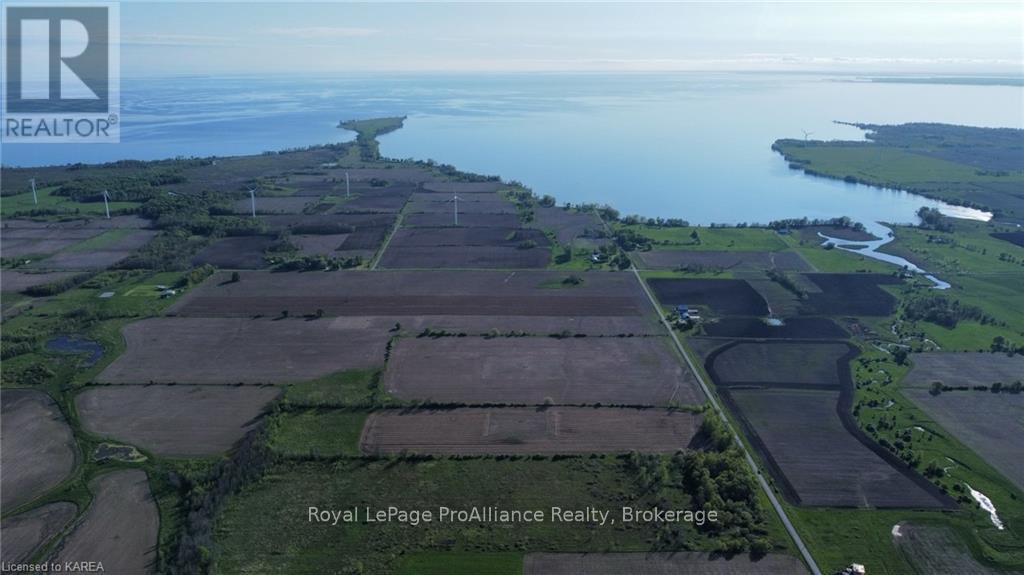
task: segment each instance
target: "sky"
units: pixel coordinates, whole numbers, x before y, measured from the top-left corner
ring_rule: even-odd
[[[153,2],[126,0],[121,2],[122,76],[154,76],[188,74],[229,74],[382,72],[673,71],[806,71],[843,73],[1024,74],[1024,2],[982,3],[913,2],[659,3],[465,3]]]

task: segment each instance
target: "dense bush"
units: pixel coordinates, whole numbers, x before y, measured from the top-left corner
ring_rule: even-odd
[[[214,520],[228,497],[246,485],[260,478],[270,463],[270,454],[267,444],[267,434],[265,426],[261,425],[246,435],[230,457],[217,463],[205,475],[194,479],[172,472],[168,476],[169,483],[178,489],[182,499],[183,523],[172,551],[161,571],[174,575],[196,575],[210,572],[212,567],[213,531]]]
[[[190,268],[193,255],[209,241],[205,238],[193,236],[187,231],[181,228],[177,228],[162,233],[124,260],[116,265],[121,269],[147,269],[164,271],[173,270],[184,270]]]
[[[921,320],[929,322],[952,329],[962,320],[972,320],[984,324],[994,324],[996,319],[984,313],[978,306],[963,304],[958,300],[951,301],[942,296],[931,296],[912,300],[906,303],[904,309],[904,315],[906,319],[914,321]]]
[[[102,191],[107,191],[112,201],[146,201],[160,194],[159,187],[171,184],[185,183],[186,178],[177,171],[165,168],[141,168],[137,174],[129,175],[105,175],[68,181],[60,185],[53,195],[62,196],[81,202],[102,202]]]
[[[916,212],[921,221],[919,228],[928,229],[949,233],[953,232],[955,228],[950,219],[944,217],[938,209],[927,207],[922,207]]]
[[[627,228],[614,231],[614,239],[616,243],[622,250],[629,251],[647,251],[652,249],[652,240],[632,229]]]

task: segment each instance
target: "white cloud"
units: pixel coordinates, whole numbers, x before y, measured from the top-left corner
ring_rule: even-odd
[[[377,34],[379,30],[373,28],[347,27],[313,26],[308,27],[271,28],[265,31],[271,35],[303,39],[307,40],[312,39],[336,39],[369,37]]]
[[[121,35],[121,43],[127,45],[178,47],[211,46],[229,46],[238,45],[238,38],[225,36],[207,35],[197,35],[154,33],[153,34],[131,35]]]

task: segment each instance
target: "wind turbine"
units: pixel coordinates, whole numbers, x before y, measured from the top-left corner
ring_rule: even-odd
[[[251,201],[251,210],[252,218],[256,218],[255,195],[255,189],[250,187],[248,191],[250,195]]]
[[[800,130],[803,132],[804,136],[804,140],[807,141],[810,135],[812,135],[815,133],[804,130]]]
[[[349,198],[350,196],[349,173],[346,170],[345,174],[346,194],[346,198]]]
[[[36,190],[36,183],[35,178],[31,178],[30,183],[31,181],[31,187],[33,196],[34,204],[38,206],[38,200]]]
[[[448,200],[448,202],[454,202],[454,225],[458,227],[458,202],[460,198],[457,194],[453,194],[452,200]]]
[[[104,200],[105,209],[106,215],[106,219],[110,219],[109,202],[108,204],[109,196],[108,191],[104,190],[102,195]]]

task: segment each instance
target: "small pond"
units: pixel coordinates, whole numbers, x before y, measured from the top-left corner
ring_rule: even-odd
[[[102,346],[98,342],[75,336],[61,335],[53,338],[46,342],[46,349],[62,353],[75,354],[89,354],[82,360],[81,365],[86,367],[94,365],[102,356],[104,351]]]

